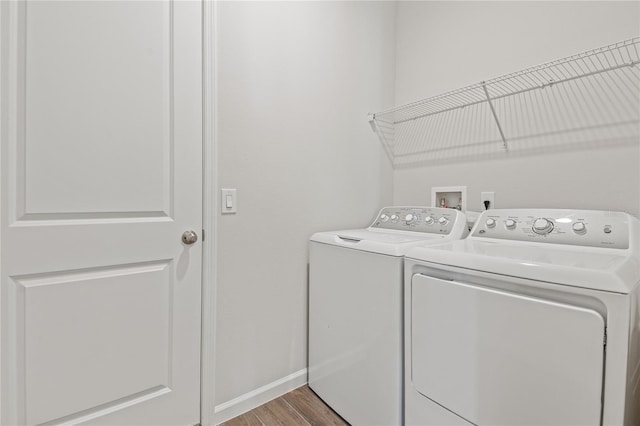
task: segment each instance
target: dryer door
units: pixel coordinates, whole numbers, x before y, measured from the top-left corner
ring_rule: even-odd
[[[605,326],[603,317],[594,310],[417,274],[412,277],[411,324],[411,379],[416,391],[476,425],[600,425],[604,352],[603,345]]]

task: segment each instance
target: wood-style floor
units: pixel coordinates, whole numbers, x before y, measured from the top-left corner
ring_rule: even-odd
[[[248,412],[223,423],[222,426],[295,426],[300,425],[325,426],[348,426],[348,424],[329,407],[312,391],[305,385]]]

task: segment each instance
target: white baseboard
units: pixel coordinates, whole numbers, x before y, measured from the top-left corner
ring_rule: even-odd
[[[224,422],[253,409],[299,387],[307,384],[307,369],[305,368],[240,396],[224,403],[215,406],[215,423],[216,425]]]

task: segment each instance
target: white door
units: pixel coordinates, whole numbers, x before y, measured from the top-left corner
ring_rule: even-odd
[[[453,281],[448,281],[417,274],[412,278],[411,326],[411,382],[417,391],[459,416],[476,425],[599,425],[601,420],[605,324],[602,316],[593,309],[501,291]]]
[[[182,232],[193,229],[201,238],[202,135],[201,130],[201,3],[196,1],[2,1],[0,6],[1,50],[1,176],[2,180],[0,329],[1,357],[0,415],[2,425],[68,424],[155,425],[186,425],[199,423],[201,240],[190,246],[181,242]]]

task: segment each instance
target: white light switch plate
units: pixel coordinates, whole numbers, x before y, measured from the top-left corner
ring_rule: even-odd
[[[221,213],[224,214],[237,213],[237,204],[236,189],[221,189]]]

